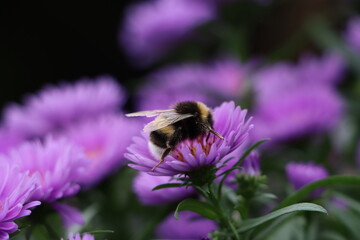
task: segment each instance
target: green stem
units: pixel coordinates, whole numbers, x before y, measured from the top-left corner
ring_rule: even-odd
[[[214,185],[210,184],[208,186],[209,199],[217,209],[217,211],[220,216],[220,221],[226,226],[228,226],[231,231],[234,235],[236,240],[240,240],[240,237],[235,227],[232,222],[231,218],[228,214],[226,215],[223,214],[228,212],[223,209],[219,200],[214,192],[213,186]]]
[[[241,219],[244,220],[248,218],[248,201],[245,199],[243,199],[239,201],[239,205],[237,209],[238,209],[241,215]]]

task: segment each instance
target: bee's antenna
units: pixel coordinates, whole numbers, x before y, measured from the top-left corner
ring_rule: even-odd
[[[226,139],[222,136],[212,128],[210,127],[209,126],[209,131],[214,134],[214,135],[218,137],[222,140]]]

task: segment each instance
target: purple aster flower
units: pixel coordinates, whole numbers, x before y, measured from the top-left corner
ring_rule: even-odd
[[[145,65],[150,63],[157,59],[176,43],[188,36],[190,31],[196,27],[205,23],[211,20],[215,17],[215,6],[211,1],[197,0],[156,0],[149,2],[144,2],[130,7],[126,10],[124,25],[119,36],[125,51],[136,60],[138,65]]]
[[[148,77],[149,81],[140,89],[138,105],[140,109],[145,110],[160,108],[166,108],[169,104],[173,104],[182,101],[200,101],[210,106],[216,106],[220,101],[220,99],[227,100],[238,97],[244,93],[245,87],[245,82],[250,66],[243,65],[233,58],[224,58],[208,64],[192,63],[180,65],[168,66],[152,74]]]
[[[287,164],[286,169],[286,174],[292,186],[297,190],[310,183],[324,178],[328,177],[328,173],[326,169],[323,167],[315,164],[311,162],[305,163],[299,163],[291,162]],[[323,189],[318,189],[314,191],[313,190],[312,195],[315,197],[319,197],[323,191]]]
[[[39,136],[43,135],[51,131],[55,131],[64,127],[71,123],[76,122],[85,118],[92,118],[97,115],[109,112],[114,112],[120,103],[124,102],[124,92],[117,84],[114,79],[108,76],[97,77],[96,81],[85,78],[74,84],[64,84],[57,86],[49,86],[45,88],[36,95],[28,96],[23,106],[13,104],[6,109],[4,115],[4,123],[11,131],[20,133],[28,137]]]
[[[88,161],[82,151],[63,139],[55,140],[52,138],[46,138],[42,144],[38,141],[24,143],[18,147],[10,151],[8,159],[12,162],[19,164],[21,170],[25,172],[29,171],[31,175],[38,175],[37,182],[39,187],[32,195],[31,199],[47,202],[52,202],[61,198],[75,195],[79,190],[79,185],[76,183],[79,177],[88,163]]]
[[[30,201],[30,197],[36,189],[36,179],[34,176],[30,177],[28,172],[23,173],[19,170],[18,166],[13,163],[8,161],[5,156],[0,156],[0,167],[1,171],[0,178],[0,240],[4,240],[9,239],[9,235],[17,230],[18,226],[13,222],[17,219],[31,214],[30,208],[40,205],[40,201]]]
[[[133,162],[129,166],[137,170],[148,172],[154,175],[172,176],[178,174],[190,172],[201,167],[214,165],[229,154],[242,145],[249,135],[249,131],[254,126],[249,122],[252,120],[245,120],[247,111],[235,106],[234,102],[226,102],[214,109],[213,113],[214,125],[214,129],[226,139],[222,140],[212,135],[206,140],[206,136],[200,137],[192,141],[186,140],[178,145],[165,159],[166,160],[151,173],[151,169],[156,165],[159,160],[154,157],[150,152],[148,146],[148,135],[143,134],[143,136],[134,138],[134,143],[128,148],[128,152],[125,156]]]
[[[167,188],[161,189],[154,191],[151,190],[159,185],[163,184],[172,183],[180,183],[180,181],[175,180],[171,177],[167,176],[153,176],[143,172],[139,172],[135,178],[133,182],[133,189],[139,200],[142,204],[147,205],[156,205],[166,203],[179,201],[194,194],[195,190],[191,187],[187,188],[186,187],[176,188]]]
[[[71,142],[80,147],[84,151],[90,162],[85,169],[82,175],[78,176],[78,181],[83,185],[89,187],[99,182],[99,181],[125,164],[124,154],[126,149],[131,144],[131,138],[139,132],[141,128],[140,124],[136,120],[125,118],[124,116],[116,114],[112,114],[108,115],[104,115],[96,119],[84,121],[69,128],[64,134]]]
[[[360,54],[360,16],[356,16],[354,17],[348,21],[346,29],[344,35],[346,41],[349,45],[356,53]]]
[[[316,133],[327,131],[333,128],[339,121],[343,112],[343,104],[342,100],[334,90],[323,85],[322,87],[302,87],[279,93],[266,101],[263,99],[256,106],[254,114],[254,124],[256,125],[253,134],[254,139],[261,139],[270,137],[274,141],[279,141]]]
[[[201,239],[208,236],[208,234],[217,229],[217,225],[214,221],[206,219],[197,214],[192,212],[185,211],[179,213],[179,220],[176,220],[172,214],[167,217],[156,229],[156,237],[163,239],[185,239],[192,240],[192,239],[196,240]]]
[[[81,234],[77,233],[76,234],[70,233],[67,239],[65,240],[95,240],[94,236],[90,234],[86,233],[83,233],[81,237]],[[63,238],[60,240],[64,240]]]

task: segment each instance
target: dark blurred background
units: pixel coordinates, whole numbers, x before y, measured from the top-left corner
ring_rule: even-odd
[[[2,105],[8,101],[20,100],[24,93],[39,90],[45,83],[54,83],[62,81],[72,81],[83,76],[93,77],[102,74],[110,74],[114,76],[121,82],[132,77],[136,72],[128,65],[126,60],[119,48],[117,41],[117,34],[123,10],[131,1],[118,1],[110,0],[107,1],[8,1],[1,8],[1,35],[0,42],[1,60],[0,64],[1,68],[1,88],[0,101]]]
[[[136,69],[130,65],[120,48],[117,37],[125,7],[137,1],[106,0],[105,1],[5,1],[0,9],[0,26],[1,31],[0,44],[1,57],[0,62],[0,75],[1,81],[0,108],[8,101],[20,101],[25,93],[37,91],[45,84],[63,81],[73,81],[83,76],[93,77],[102,74],[110,74],[126,85],[129,80],[137,78],[147,71]],[[276,3],[264,8],[261,16],[255,15],[252,20],[255,24],[250,37],[251,47],[248,51],[253,54],[264,55],[278,48],[293,38],[298,38],[298,33],[304,23],[304,19],[309,19],[309,16],[326,15],[334,26],[341,25],[343,19],[332,18],[334,11],[349,11],[347,4],[351,1],[319,0],[293,0],[291,1],[275,1]],[[312,48],[311,44],[307,44],[306,39],[298,48]],[[246,18],[249,13],[238,12],[239,18]],[[346,14],[337,14],[338,17]],[[247,12],[250,8],[244,8]],[[225,6],[223,11],[227,11]]]

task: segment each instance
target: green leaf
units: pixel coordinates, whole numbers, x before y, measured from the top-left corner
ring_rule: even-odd
[[[331,214],[335,216],[340,222],[342,224],[347,228],[352,235],[354,237],[351,239],[358,239],[360,235],[360,231],[359,224],[360,217],[353,212],[349,211],[345,211],[337,209],[338,208],[335,208],[331,209]]]
[[[333,231],[322,231],[320,234],[320,239],[333,240],[347,240],[347,238],[341,235],[337,232]]]
[[[101,234],[114,233],[114,231],[112,230],[96,230],[92,231],[86,232],[93,235]]]
[[[204,202],[194,199],[186,199],[181,202],[178,205],[174,214],[174,218],[178,219],[178,212],[183,211],[192,211],[197,213],[204,217],[209,219],[214,220],[218,218],[218,215],[213,206],[208,203]]]
[[[300,204],[295,204],[275,211],[268,214],[264,216],[257,218],[246,220],[242,222],[240,228],[238,228],[238,232],[241,233],[245,232],[254,228],[269,221],[279,217],[283,215],[300,211],[311,211],[318,212],[327,213],[327,212],[324,208],[319,205],[311,203],[298,203]]]
[[[360,214],[360,202],[352,198],[350,198],[350,197],[340,193],[335,193],[334,196],[344,201],[348,207],[352,209],[356,212],[358,213],[356,214]]]
[[[187,186],[182,183],[169,183],[167,184],[163,184],[159,185],[152,189],[152,191],[158,190],[160,189],[169,188],[180,187]]]
[[[358,176],[332,176],[327,178],[316,181],[309,184],[300,189],[290,196],[281,202],[276,209],[279,209],[290,205],[295,203],[299,201],[305,197],[314,190],[321,187],[327,187],[342,184],[350,184],[359,185],[360,183],[360,177]]]

